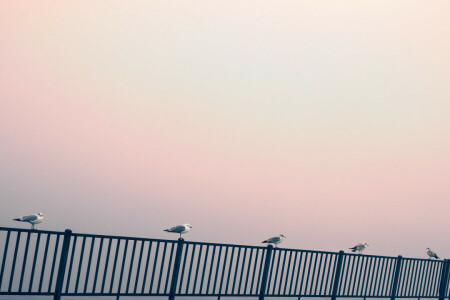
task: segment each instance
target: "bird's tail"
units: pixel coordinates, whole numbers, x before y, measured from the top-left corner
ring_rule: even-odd
[[[21,219],[19,218],[16,218],[12,220],[16,221],[21,221]]]
[[[353,251],[351,252],[356,252],[357,251],[356,247],[352,247],[354,248],[348,248]]]
[[[436,254],[435,257],[436,259],[440,259]]]
[[[266,240],[264,241],[260,243],[268,243],[268,241]]]
[[[168,229],[163,230],[166,232],[170,232],[170,230]]]

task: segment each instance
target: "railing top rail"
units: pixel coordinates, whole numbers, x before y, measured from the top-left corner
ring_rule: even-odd
[[[117,239],[129,240],[144,241],[161,242],[170,243],[176,243],[178,240],[158,239],[152,238],[134,237],[126,236],[106,235],[96,234],[76,233],[72,233],[73,236],[84,237],[100,238]],[[238,244],[215,243],[209,242],[185,241],[185,244],[198,245],[216,246],[235,247],[257,249],[266,249],[266,246],[257,246]],[[64,235],[64,231],[57,231],[24,229],[18,228],[4,227],[0,227],[0,231],[10,231],[23,232],[38,233],[49,234]],[[272,250],[279,251],[288,251],[308,253],[315,253],[326,254],[339,255],[339,252],[314,250],[310,250],[289,248],[285,248],[277,247]],[[352,253],[345,253],[345,255],[351,256],[355,256],[373,258],[379,258],[396,259],[399,257],[395,256],[372,255]],[[430,261],[429,259],[419,258],[413,258],[403,257],[403,260],[426,261]],[[437,262],[444,262],[446,259],[442,259],[438,260],[431,260]]]

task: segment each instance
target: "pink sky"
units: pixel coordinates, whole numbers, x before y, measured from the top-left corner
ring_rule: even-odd
[[[187,238],[194,240],[257,244],[264,238],[281,233],[288,237],[284,245],[291,248],[340,250],[360,241],[368,241],[371,254],[422,256],[428,246],[444,257],[450,257],[449,227],[450,191],[450,32],[449,1],[382,1],[281,1],[212,2],[110,1],[2,1],[0,10],[0,226],[22,226],[11,221],[15,216],[42,211],[46,220],[39,228],[62,230],[69,227],[76,232],[105,233],[164,238],[175,238],[161,231],[168,226],[189,221],[194,228]]]

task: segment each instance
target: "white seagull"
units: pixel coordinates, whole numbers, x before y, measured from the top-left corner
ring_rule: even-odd
[[[274,244],[275,246],[275,247],[282,242],[283,242],[283,241],[286,237],[282,234],[279,235],[274,237],[272,237],[262,242],[263,243]]]
[[[364,242],[365,243],[359,243],[355,246],[351,248],[348,249],[351,249],[353,253],[354,252],[358,251],[360,255],[364,250],[365,250],[367,246],[369,246],[368,244]]]
[[[173,227],[169,229],[165,229],[164,231],[166,232],[177,233],[180,235],[180,239],[182,234],[186,233],[192,229],[192,226],[189,224],[181,224],[183,225],[178,225]]]
[[[34,225],[43,222],[43,215],[40,211],[39,213],[27,216],[24,216],[20,218],[17,218],[13,219],[14,221],[25,222],[30,223],[32,227],[31,229],[34,230]]]
[[[429,248],[426,248],[427,252],[426,252],[429,257],[429,259],[433,258],[438,259],[439,259],[439,258],[436,253]]]

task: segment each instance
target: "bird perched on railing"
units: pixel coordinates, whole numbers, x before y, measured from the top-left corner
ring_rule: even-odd
[[[34,230],[34,228],[35,224],[39,224],[39,223],[43,222],[43,215],[40,211],[39,213],[31,215],[20,217],[22,218],[17,218],[13,219],[14,221],[25,222],[30,223],[32,227],[31,229]]]
[[[365,250],[367,246],[369,246],[368,244],[364,242],[365,243],[359,243],[355,246],[351,248],[348,248],[354,252],[358,251],[360,255]]]
[[[165,232],[178,233],[180,236],[181,239],[181,235],[186,233],[192,229],[192,227],[191,225],[186,223],[187,224],[179,225],[175,226],[170,228],[171,229],[166,229],[164,230]]]
[[[429,248],[426,248],[427,252],[426,252],[429,257],[429,259],[436,258],[434,259],[439,259],[439,258],[436,253]]]
[[[276,248],[278,243],[279,245],[286,237],[282,234],[279,235],[274,237],[272,237],[268,239],[263,241],[262,243],[274,244]]]

